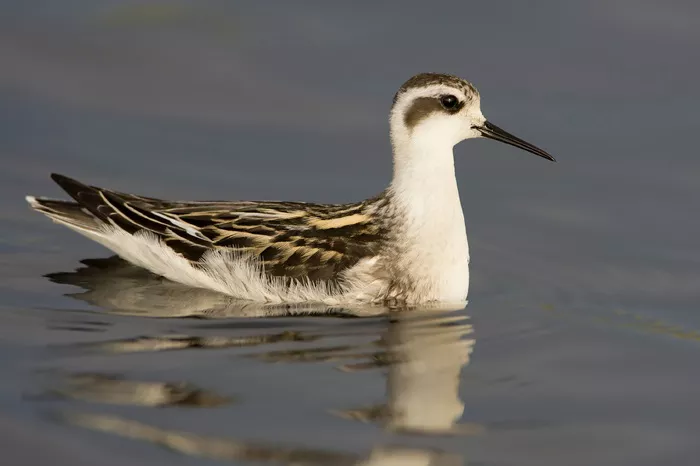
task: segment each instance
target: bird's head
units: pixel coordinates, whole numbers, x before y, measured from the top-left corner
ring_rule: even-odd
[[[396,144],[407,144],[413,141],[420,141],[422,145],[447,145],[451,147],[466,139],[480,137],[484,137],[503,142],[535,154],[551,161],[555,161],[554,157],[543,150],[505,131],[486,120],[481,111],[480,104],[480,94],[472,84],[458,77],[442,74],[424,73],[415,76],[406,81],[395,95],[390,117],[392,140]]]

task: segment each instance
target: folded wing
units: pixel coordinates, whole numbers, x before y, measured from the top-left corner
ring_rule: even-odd
[[[259,258],[263,263],[265,272],[271,275],[310,280],[330,280],[362,259],[377,254],[384,236],[384,230],[373,213],[380,198],[355,204],[326,205],[292,202],[174,202],[122,193],[87,185],[55,173],[52,177],[77,203],[63,203],[65,209],[91,215],[97,223],[115,227],[132,234],[145,230],[157,235],[165,244],[190,261],[199,261],[206,252],[216,250],[229,250]],[[56,210],[56,201],[37,199],[34,207],[41,211],[44,203],[52,203],[52,211]],[[61,221],[57,213],[52,218]]]

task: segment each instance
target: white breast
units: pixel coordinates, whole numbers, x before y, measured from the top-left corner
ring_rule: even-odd
[[[393,262],[391,270],[398,288],[395,293],[403,295],[408,302],[438,301],[455,302],[465,300],[468,294],[469,280],[469,252],[464,219],[458,195],[454,195],[448,203],[430,204],[431,197],[411,202],[406,205],[405,223],[393,249],[393,256],[386,259]],[[442,200],[446,199],[438,193]]]

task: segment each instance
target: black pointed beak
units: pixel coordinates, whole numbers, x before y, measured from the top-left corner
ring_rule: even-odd
[[[479,131],[484,137],[505,143],[532,153],[551,161],[556,162],[555,158],[551,155],[543,150],[509,133],[497,126],[487,121],[481,126],[474,126],[473,128]]]

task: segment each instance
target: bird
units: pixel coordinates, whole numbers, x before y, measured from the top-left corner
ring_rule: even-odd
[[[69,201],[30,196],[26,198],[31,208],[105,246],[130,263],[183,285],[216,291],[240,300],[288,304],[316,302],[332,305],[370,304],[411,307],[429,303],[466,303],[469,287],[469,247],[455,172],[453,146],[466,139],[485,138],[499,141],[555,162],[554,156],[494,125],[482,115],[480,94],[470,82],[450,74],[422,73],[409,78],[395,93],[389,114],[390,138],[393,155],[393,174],[389,186],[378,195],[359,202],[345,204],[263,201],[171,201],[131,194],[85,184],[57,173],[50,177],[73,199]]]

